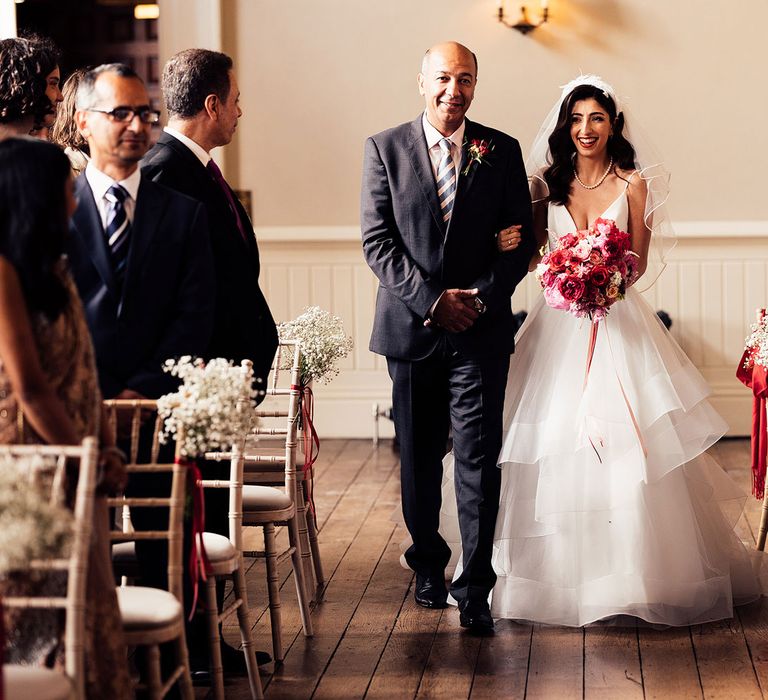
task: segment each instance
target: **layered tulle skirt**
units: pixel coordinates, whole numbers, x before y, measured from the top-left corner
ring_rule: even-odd
[[[732,617],[733,605],[753,600],[763,592],[760,576],[762,556],[747,549],[734,532],[746,495],[705,451],[725,433],[726,425],[707,400],[710,388],[641,296],[632,289],[599,325],[587,376],[591,324],[537,302],[518,335],[506,389],[503,444],[498,464],[504,471],[492,562],[498,577],[490,605],[494,617],[531,620],[552,624],[578,626],[617,615],[631,615],[655,624],[684,625]],[[451,455],[446,456],[441,531],[461,562]]]

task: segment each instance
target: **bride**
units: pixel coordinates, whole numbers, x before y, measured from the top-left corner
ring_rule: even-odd
[[[491,597],[492,616],[576,627],[615,615],[629,615],[658,624],[685,625],[732,617],[734,605],[752,600],[762,594],[752,556],[733,532],[745,495],[705,452],[724,434],[727,426],[707,401],[709,387],[639,293],[655,281],[674,238],[664,216],[669,177],[618,101],[612,87],[596,76],[583,76],[568,84],[542,127],[528,160],[538,244],[552,246],[561,235],[591,226],[597,218],[610,219],[629,234],[642,276],[599,324],[590,370],[585,381],[591,322],[548,307],[540,297],[518,333],[506,389],[503,446],[498,460],[502,473],[501,503],[495,533],[493,562],[498,578]],[[450,454],[446,459],[441,532],[459,550]],[[515,232],[500,235],[499,246],[504,251],[516,245]]]

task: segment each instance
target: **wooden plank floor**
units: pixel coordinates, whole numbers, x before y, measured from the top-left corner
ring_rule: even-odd
[[[266,698],[321,698],[331,700],[350,698],[528,698],[675,699],[680,698],[739,699],[768,697],[768,599],[740,608],[732,621],[660,631],[643,627],[572,629],[499,621],[495,637],[479,639],[461,633],[455,608],[432,611],[415,606],[412,595],[413,576],[398,563],[404,531],[393,516],[399,506],[398,459],[386,441],[375,450],[369,441],[324,440],[316,476],[316,506],[321,529],[320,542],[327,583],[322,600],[313,607],[314,638],[302,635],[292,575],[287,561],[281,569],[285,662],[276,668],[271,663],[261,669]],[[257,648],[272,650],[263,561],[250,561],[247,577]],[[725,439],[709,451],[746,491],[749,487],[749,441]],[[750,498],[738,529],[744,539],[754,542],[761,504]],[[235,700],[249,697],[246,679],[229,679],[226,696]],[[237,630],[230,621],[225,627],[225,637],[235,646],[240,642]],[[196,688],[196,699],[208,697],[206,688]]]

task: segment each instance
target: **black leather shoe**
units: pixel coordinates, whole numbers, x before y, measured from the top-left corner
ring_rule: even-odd
[[[222,664],[225,675],[240,676],[247,676],[247,669],[245,655],[242,650],[236,649],[222,641],[221,646]],[[195,685],[210,685],[209,662],[208,658],[202,659],[191,657],[190,662],[192,680]],[[257,665],[261,666],[271,662],[272,658],[268,652],[256,650],[255,654]]]
[[[464,600],[459,603],[460,619],[460,624],[462,628],[466,628],[469,633],[480,636],[486,636],[494,634],[494,622],[491,616],[487,601],[483,600]]]
[[[429,576],[423,576],[416,573],[416,580],[414,592],[414,597],[417,604],[423,607],[434,609],[438,609],[447,607],[447,589],[443,575]]]

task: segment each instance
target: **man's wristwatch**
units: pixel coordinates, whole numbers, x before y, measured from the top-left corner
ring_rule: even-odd
[[[485,304],[479,297],[474,297],[474,308],[477,312],[477,313],[481,315],[485,313],[487,308]]]

